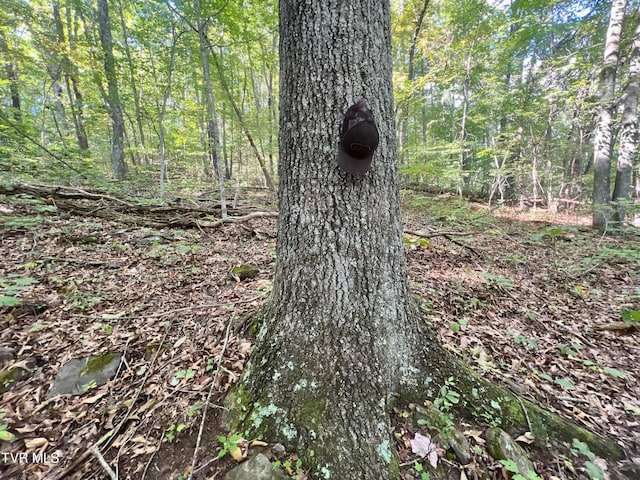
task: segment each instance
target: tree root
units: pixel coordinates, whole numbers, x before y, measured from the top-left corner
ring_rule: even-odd
[[[552,442],[571,444],[573,439],[577,439],[588,444],[593,453],[608,460],[618,460],[624,457],[624,451],[616,442],[591,431],[556,413],[550,411],[499,386],[470,369],[456,358],[452,361],[452,356],[443,351],[448,365],[439,365],[437,371],[444,374],[441,379],[443,385],[446,378],[454,377],[453,387],[460,395],[460,402],[458,406],[462,413],[484,424],[497,425],[512,434],[521,434],[527,431],[533,433],[536,445],[545,446]]]

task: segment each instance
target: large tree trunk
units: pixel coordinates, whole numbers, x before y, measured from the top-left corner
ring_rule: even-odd
[[[276,440],[299,452],[313,479],[399,479],[399,467],[390,430],[389,412],[397,401],[422,401],[435,397],[447,378],[454,377],[458,391],[465,396],[460,403],[468,412],[502,420],[504,427],[527,428],[529,420],[541,440],[560,423],[553,415],[540,421],[534,405],[523,416],[520,399],[470,373],[456,358],[448,354],[422,320],[408,288],[399,200],[391,73],[389,0],[317,0],[304,2],[280,0],[280,109],[279,216],[276,271],[272,296],[264,310],[255,349],[240,382],[228,402],[234,408],[228,420],[231,429],[248,437]],[[371,170],[359,179],[338,169],[336,158],[343,112],[361,97],[367,97],[380,131],[380,142]],[[587,440],[582,429],[570,435]]]
[[[246,424],[258,424],[270,435],[313,455],[319,462],[313,475],[329,472],[332,478],[396,478],[398,465],[393,461],[388,414],[395,392],[415,374],[407,360],[417,357],[420,340],[416,313],[407,285],[397,182],[397,165],[392,102],[389,9],[388,1],[361,0],[346,3],[336,0],[301,3],[291,0],[280,2],[281,61],[279,194],[280,208],[277,254],[278,260],[272,300],[245,382],[255,402]],[[361,179],[338,170],[336,156],[343,111],[362,97],[366,97],[379,125],[380,141],[371,170]]]
[[[613,216],[613,211],[610,205],[610,190],[611,156],[613,132],[612,121],[615,110],[614,95],[620,44],[620,39],[627,1],[623,0],[613,0],[611,10],[610,20],[606,36],[603,66],[600,73],[600,90],[599,97],[600,107],[598,124],[596,128],[594,143],[594,174],[593,197],[593,226],[602,230],[606,229]]]
[[[629,72],[628,82],[624,90],[625,99],[622,120],[622,128],[620,134],[620,142],[618,154],[617,167],[613,194],[614,208],[614,219],[620,226],[624,223],[631,185],[631,173],[637,152],[638,134],[638,95],[640,87],[640,22],[636,27],[634,37]]]
[[[112,123],[113,132],[111,157],[114,176],[117,180],[121,180],[125,178],[127,170],[127,166],[124,159],[124,121],[117,84],[117,78],[112,44],[111,27],[107,0],[97,0],[100,39],[104,56],[105,74],[107,81],[108,92],[107,96],[109,113]]]

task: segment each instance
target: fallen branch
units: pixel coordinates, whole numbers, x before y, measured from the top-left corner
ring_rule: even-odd
[[[91,452],[98,460],[100,464],[112,480],[119,480],[116,474],[111,468],[102,455],[97,445],[92,448]]]
[[[431,238],[439,236],[443,236],[447,237],[452,236],[469,236],[476,235],[479,233],[474,231],[470,232],[449,232],[443,231],[445,232],[433,231],[428,233],[407,229],[403,229],[404,233],[407,234],[423,238]]]
[[[451,242],[463,248],[468,249],[472,253],[478,257],[482,258],[482,255],[478,253],[475,249],[470,246],[460,242],[451,237],[458,236],[470,236],[478,234],[478,232],[446,232],[432,231],[428,233],[405,229],[402,231],[406,234],[417,236],[423,238],[430,238],[440,236],[444,237]]]
[[[278,212],[253,212],[246,215],[240,216],[233,216],[220,219],[213,222],[205,221],[201,221],[197,222],[200,227],[212,228],[216,228],[221,226],[226,223],[240,223],[248,221],[257,218],[269,218],[278,217]]]

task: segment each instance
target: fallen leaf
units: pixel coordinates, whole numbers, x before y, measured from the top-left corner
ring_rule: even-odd
[[[516,441],[528,444],[533,444],[535,440],[535,435],[531,432],[526,432],[523,434],[516,438]]]
[[[108,392],[104,391],[93,396],[85,398],[80,402],[83,404],[92,404],[96,402],[106,395],[107,393]]]
[[[41,447],[46,447],[49,443],[47,439],[45,438],[39,437],[37,438],[36,438],[24,440],[24,443],[27,450],[34,450]]]
[[[434,445],[431,440],[430,436],[425,436],[419,433],[416,433],[414,438],[410,442],[413,453],[417,455],[422,458],[428,457],[429,462],[433,468],[437,468],[438,456],[435,443]]]

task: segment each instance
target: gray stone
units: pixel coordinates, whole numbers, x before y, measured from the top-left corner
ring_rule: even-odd
[[[15,356],[15,349],[10,347],[0,347],[0,364],[2,364],[14,358]]]
[[[514,462],[518,469],[518,473],[526,479],[530,479],[535,471],[532,463],[529,459],[526,452],[511,436],[501,429],[497,427],[492,427],[487,432],[486,436],[487,442],[486,446],[488,451],[493,458],[497,460],[510,460]]]
[[[472,456],[470,446],[465,436],[458,429],[455,428],[448,430],[442,434],[443,443],[445,443],[455,454],[458,461],[463,465],[469,464],[472,460]]]
[[[234,468],[225,475],[224,480],[279,480],[288,478],[280,471],[274,469],[269,459],[266,455],[260,453]]]
[[[96,357],[87,357],[79,359],[72,359],[62,366],[57,375],[53,386],[47,397],[47,399],[59,394],[78,395],[84,393],[87,387],[95,382],[96,386],[104,385],[108,380],[114,376],[120,363],[121,353],[109,353]]]

